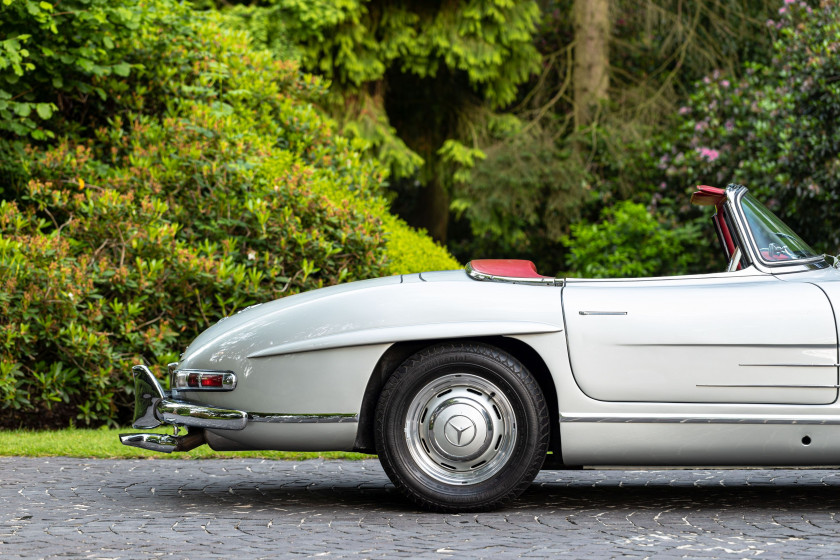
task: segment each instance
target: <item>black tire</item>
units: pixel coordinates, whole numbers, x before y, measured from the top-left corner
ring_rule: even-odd
[[[375,418],[375,432],[377,452],[384,469],[397,488],[423,508],[439,511],[476,511],[496,508],[520,495],[531,483],[543,464],[549,441],[549,416],[545,400],[537,382],[520,362],[501,350],[485,343],[440,344],[423,350],[405,361],[386,383],[378,401]]]

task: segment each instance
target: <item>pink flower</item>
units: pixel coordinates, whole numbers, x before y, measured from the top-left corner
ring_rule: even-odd
[[[679,116],[680,115],[684,115],[690,112],[690,108],[686,106],[682,106],[678,111]]]
[[[730,82],[727,80],[722,80],[720,83],[722,87],[727,88],[730,86]]]
[[[786,7],[780,7],[778,11],[779,14],[785,14],[787,11]]]
[[[700,157],[708,160],[706,161],[712,162],[719,158],[719,152],[716,150],[704,147],[700,149]]]

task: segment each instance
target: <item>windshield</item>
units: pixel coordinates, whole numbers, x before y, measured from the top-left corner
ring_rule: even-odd
[[[740,203],[759,252],[761,259],[767,263],[780,263],[795,260],[811,259],[820,256],[783,222],[751,195],[747,193],[741,199]]]

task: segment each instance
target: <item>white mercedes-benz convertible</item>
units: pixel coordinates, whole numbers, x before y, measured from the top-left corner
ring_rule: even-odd
[[[170,368],[167,392],[144,365],[134,367],[136,398],[134,428],[147,429],[170,423],[175,434],[125,434],[122,443],[161,452],[184,451],[205,443],[216,450],[356,450],[378,454],[388,477],[410,498],[427,509],[468,511],[496,507],[522,493],[541,468],[573,468],[585,465],[840,465],[840,405],[838,399],[838,324],[835,310],[840,310],[840,273],[739,185],[724,189],[700,186],[691,201],[714,208],[713,224],[730,263],[724,272],[690,276],[603,280],[544,277],[528,261],[473,261],[463,270],[402,275],[334,286],[251,307],[225,319],[203,332]]]

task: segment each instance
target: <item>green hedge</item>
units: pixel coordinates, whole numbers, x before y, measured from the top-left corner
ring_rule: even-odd
[[[129,76],[108,75],[94,80],[110,104],[108,112],[87,120],[54,118],[49,122],[58,137],[54,143],[26,146],[15,175],[28,179],[0,208],[0,398],[5,426],[125,423],[132,408],[130,365],[144,361],[161,375],[166,363],[174,360],[194,336],[220,318],[251,304],[322,286],[380,275],[459,266],[444,250],[388,213],[379,191],[386,172],[378,161],[363,158],[316,106],[325,89],[322,81],[300,72],[295,62],[273,59],[270,53],[252,49],[246,34],[229,31],[219,15],[197,13],[167,0],[139,4],[145,22],[122,48],[133,68]]]

